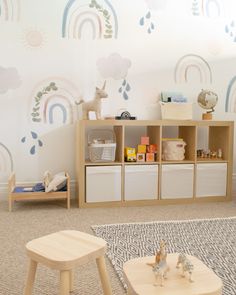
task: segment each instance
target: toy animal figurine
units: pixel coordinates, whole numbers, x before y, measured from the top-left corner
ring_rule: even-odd
[[[82,109],[82,117],[84,120],[88,120],[89,118],[89,113],[90,111],[94,111],[96,116],[96,119],[101,119],[101,99],[103,98],[107,98],[108,94],[105,91],[106,81],[105,81],[103,86],[101,89],[97,87],[95,92],[94,99],[90,101],[86,102],[82,99],[78,102],[75,102],[77,106],[80,105],[81,105]]]
[[[185,254],[181,253],[180,253],[178,257],[178,259],[177,263],[176,268],[180,268],[179,267],[180,264],[182,268],[182,277],[185,277],[185,273],[186,271],[189,275],[189,281],[192,282],[193,282],[192,277],[192,273],[194,269],[194,267],[190,260],[187,258]]]
[[[167,258],[166,245],[165,241],[161,240],[160,243],[160,249],[156,254],[154,263],[146,263],[149,265],[153,267],[153,271],[155,275],[156,281],[157,282],[153,285],[158,286],[157,281],[160,280],[160,286],[163,286],[163,282],[167,277],[167,273],[170,269],[168,265],[166,260]]]

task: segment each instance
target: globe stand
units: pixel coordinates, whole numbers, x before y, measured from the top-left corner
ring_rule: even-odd
[[[212,113],[203,113],[202,116],[202,120],[212,120]]]

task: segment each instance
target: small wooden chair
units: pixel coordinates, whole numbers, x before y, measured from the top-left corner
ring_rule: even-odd
[[[60,295],[68,295],[73,289],[73,270],[78,266],[86,263],[92,259],[96,259],[96,261],[99,273],[104,294],[107,295],[112,295],[109,279],[107,274],[104,256],[106,249],[106,242],[102,239],[79,231],[71,230],[66,230],[47,235],[33,240],[27,243],[26,246],[27,254],[30,260],[26,285],[24,291],[24,295],[31,295],[32,293],[35,276],[38,262],[50,268],[58,270],[60,271]]]

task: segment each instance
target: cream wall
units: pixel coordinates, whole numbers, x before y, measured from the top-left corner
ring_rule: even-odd
[[[49,170],[53,173],[66,169],[75,179],[74,154],[74,124],[76,120],[75,100],[82,96],[87,100],[91,99],[96,85],[101,86],[106,79],[107,83],[106,89],[110,97],[103,104],[103,114],[117,114],[119,109],[124,108],[140,119],[160,119],[158,97],[161,91],[181,91],[194,105],[194,119],[200,119],[202,110],[197,104],[197,96],[201,89],[210,89],[217,93],[219,98],[214,117],[221,120],[235,120],[236,104],[236,84],[234,80],[236,76],[236,3],[232,0],[179,0],[97,0],[98,9],[91,7],[91,0],[0,0],[0,124],[0,181],[3,185],[12,170],[16,171],[17,179],[22,182],[32,182],[40,180],[45,170]],[[35,99],[38,93],[44,91],[51,82],[55,83],[41,96],[37,105]],[[33,118],[41,121],[36,123]]]

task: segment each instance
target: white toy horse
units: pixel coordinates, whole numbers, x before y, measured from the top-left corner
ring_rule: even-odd
[[[97,87],[95,92],[94,99],[90,101],[86,102],[82,99],[78,102],[75,102],[77,106],[80,105],[81,105],[82,109],[82,117],[84,120],[88,120],[89,118],[89,113],[90,111],[94,111],[96,116],[96,119],[101,119],[101,99],[103,98],[107,98],[108,94],[105,91],[106,81],[105,81],[103,86],[101,89]]]
[[[182,268],[182,277],[185,277],[185,273],[186,271],[189,275],[189,281],[192,282],[193,282],[192,277],[192,273],[194,268],[193,264],[190,261],[186,256],[185,254],[181,253],[180,253],[178,257],[178,259],[177,263],[176,268],[180,268],[179,267],[180,264]]]

